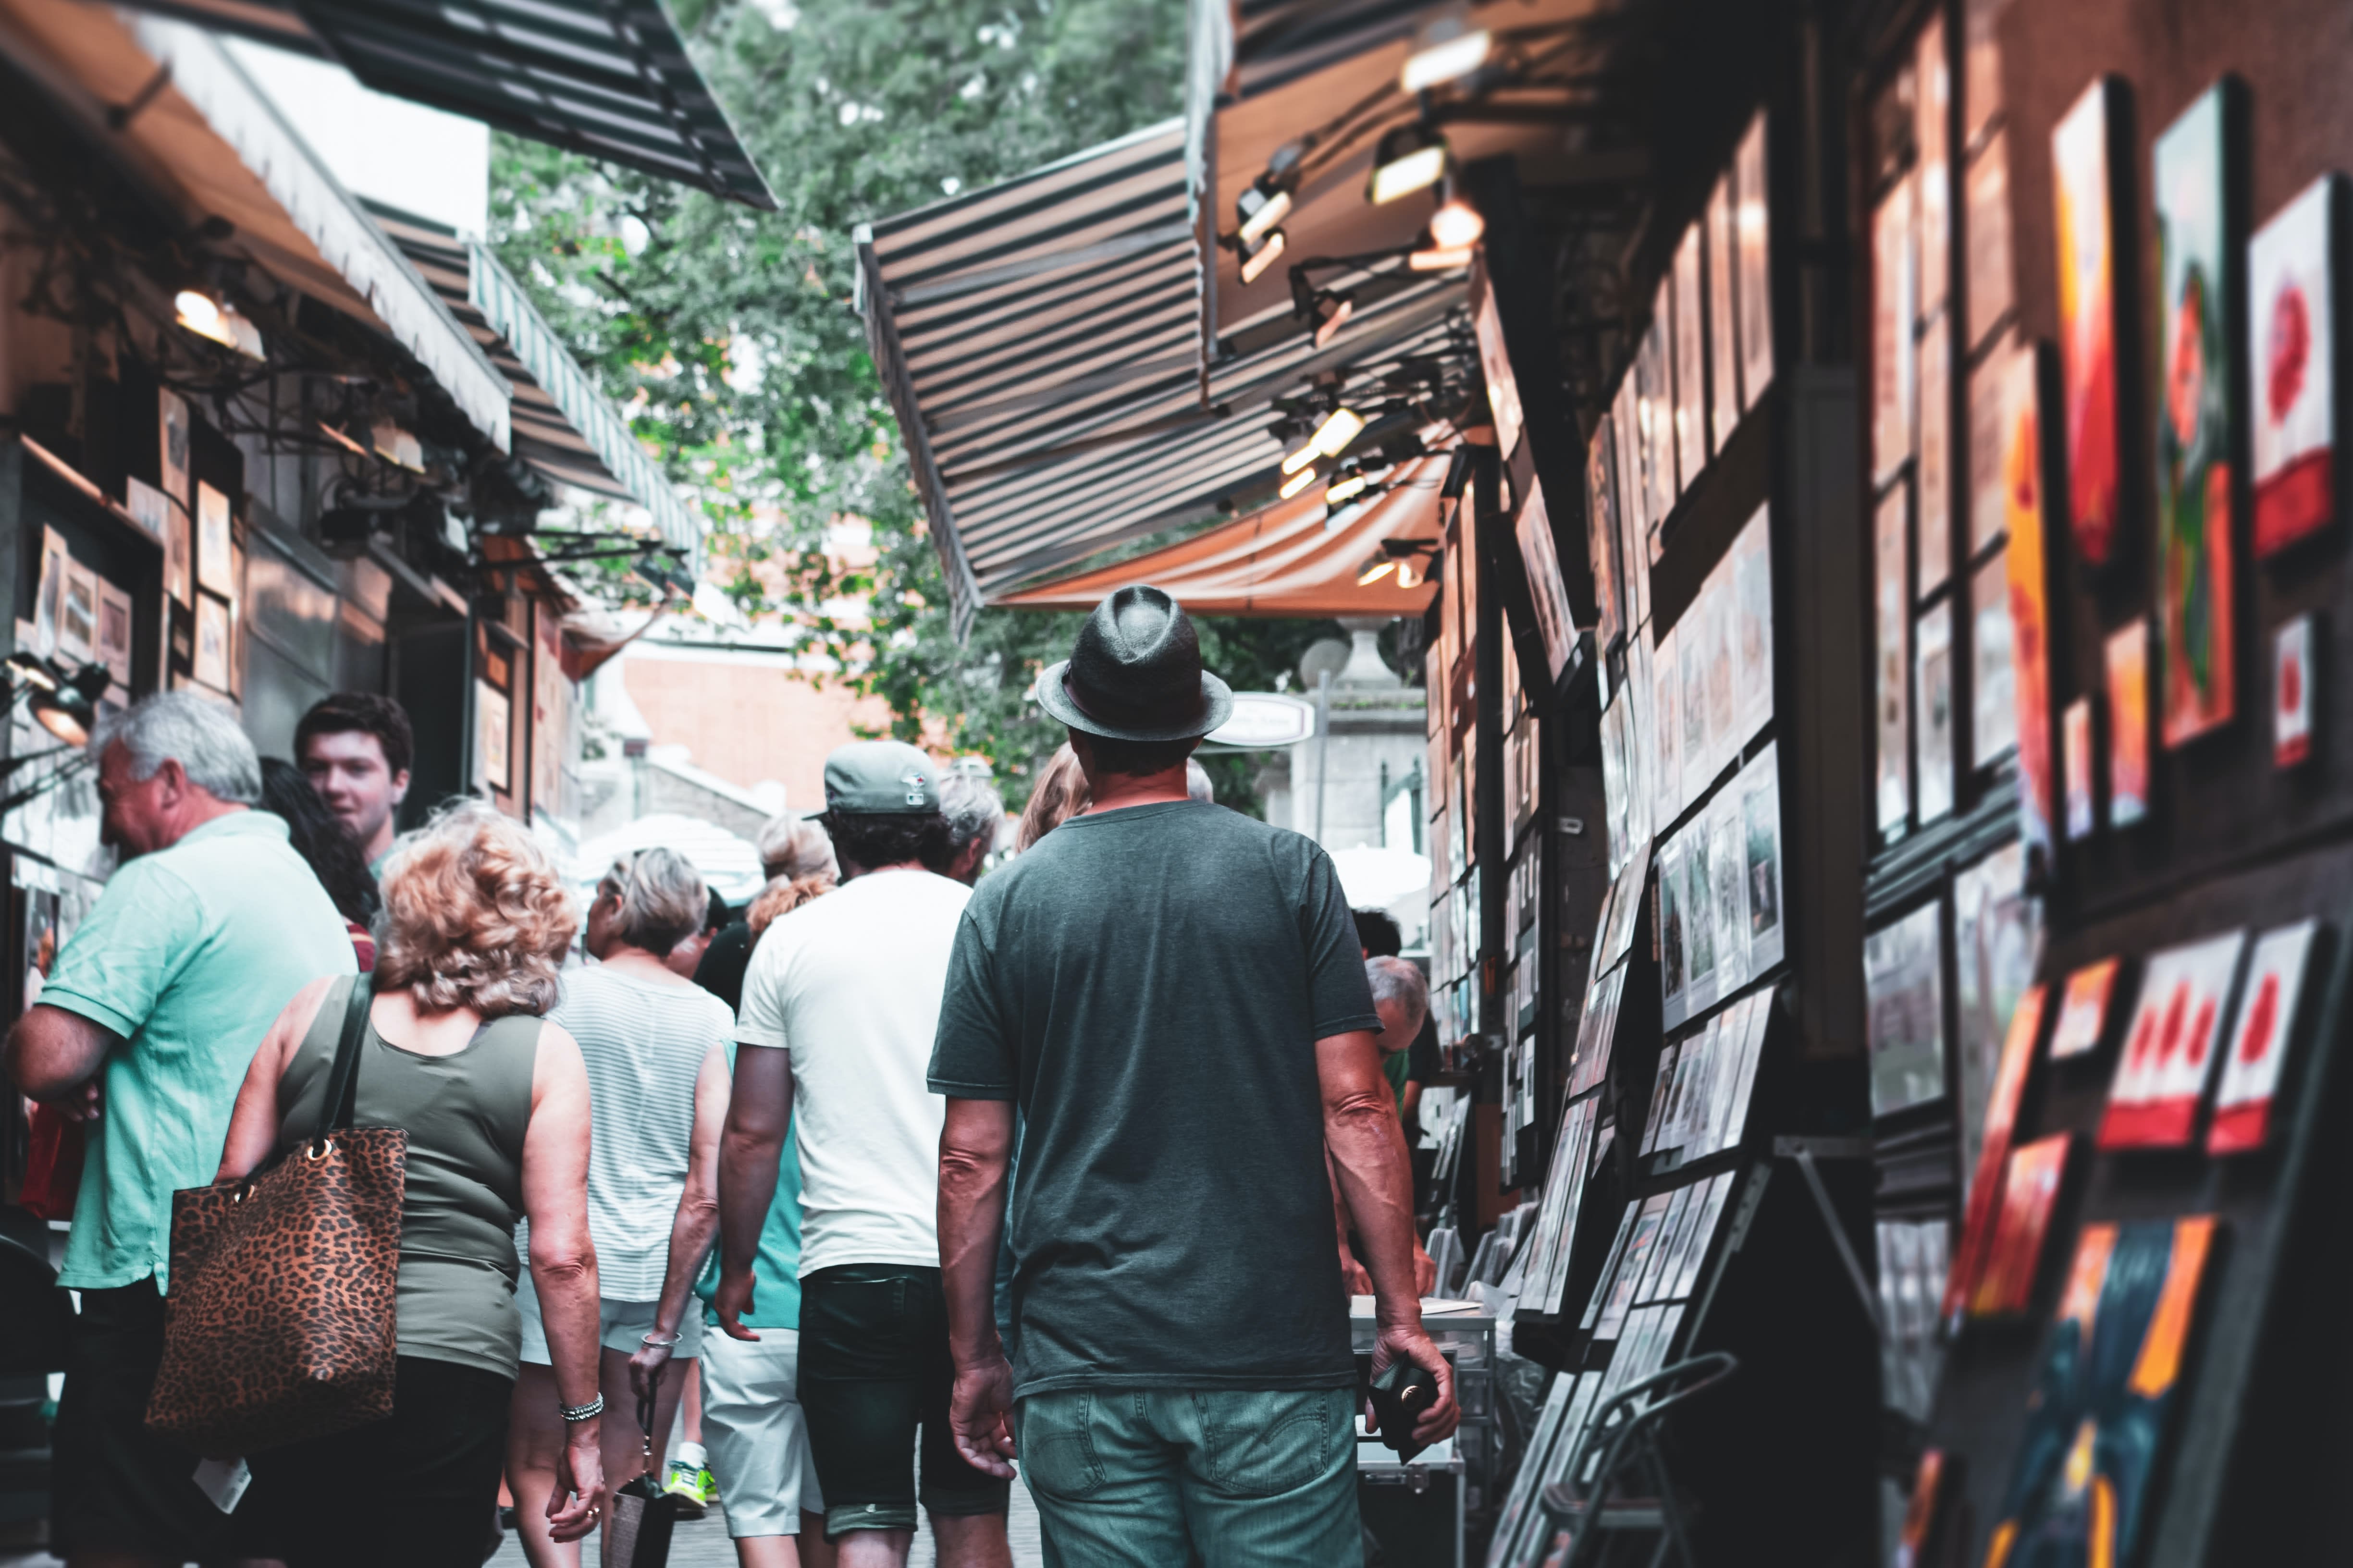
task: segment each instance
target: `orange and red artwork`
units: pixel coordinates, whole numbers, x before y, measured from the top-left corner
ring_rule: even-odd
[[[2110,722],[2109,809],[2112,826],[2126,826],[2146,819],[2150,810],[2150,711],[2148,700],[2148,627],[2146,618],[2136,618],[2131,624],[2109,636],[2105,644],[2106,679]]]
[[[2262,1148],[2271,1134],[2275,1095],[2295,1021],[2305,975],[2319,929],[2316,921],[2309,919],[2263,934],[2253,946],[2245,1002],[2225,1060],[2206,1148],[2211,1154],[2236,1153]]]
[[[2058,263],[2059,338],[2071,529],[2078,558],[2092,565],[2105,564],[2115,553],[2120,510],[2120,478],[2114,182],[2110,158],[2116,79],[2103,76],[2092,82],[2051,132]]]
[[[2120,958],[2111,957],[2076,969],[2068,975],[2058,1017],[2047,1052],[2055,1060],[2088,1054],[2096,1049],[2105,1031],[2109,1005],[2121,963]]]
[[[2031,343],[2017,346],[2009,368],[2003,466],[2014,694],[2021,779],[2021,835],[2031,854],[2038,846],[2047,854],[2052,842],[2053,763],[2049,673],[2050,618],[2047,587],[2041,431],[2035,352]]]
[[[2233,931],[2156,953],[2147,964],[2097,1139],[2101,1150],[2182,1146],[2191,1142],[2197,1113],[2229,1023],[2225,1013],[2245,942],[2244,931]]]
[[[2017,1114],[2029,1079],[2044,1016],[2047,994],[2044,985],[2035,984],[2022,992],[2012,1014],[1989,1099],[1977,1168],[1969,1186],[1960,1245],[1947,1277],[1941,1315],[1951,1320],[1968,1301],[1989,1256]]]
[[[2000,1208],[1985,1262],[1970,1300],[1969,1316],[1979,1319],[2018,1316],[2030,1309],[2043,1251],[2076,1135],[2062,1131],[2013,1151],[2004,1177]]]

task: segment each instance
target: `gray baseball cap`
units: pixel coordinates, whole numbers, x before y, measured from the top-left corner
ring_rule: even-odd
[[[828,755],[824,768],[825,811],[847,815],[902,815],[936,813],[940,809],[938,768],[927,754],[913,745],[894,741],[860,741],[839,747]]]

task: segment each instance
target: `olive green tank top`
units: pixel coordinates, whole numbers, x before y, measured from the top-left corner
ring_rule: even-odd
[[[518,1015],[491,1021],[463,1048],[446,1056],[423,1056],[386,1043],[370,1025],[363,1034],[353,1124],[402,1128],[408,1134],[396,1301],[398,1354],[472,1365],[511,1378],[516,1373],[521,1322],[514,1299],[514,1226],[522,1215],[521,1173],[541,1017]],[[332,985],[312,1025],[280,1080],[282,1154],[322,1125],[325,1094],[353,982],[343,978]]]

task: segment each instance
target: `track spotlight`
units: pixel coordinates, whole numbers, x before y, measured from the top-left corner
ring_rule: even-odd
[[[1334,479],[1327,488],[1325,494],[1327,504],[1336,507],[1362,493],[1368,487],[1369,479],[1359,470]]]
[[[1392,561],[1377,559],[1363,569],[1356,580],[1357,586],[1369,586],[1397,569],[1398,563]]]
[[[193,288],[180,290],[174,297],[175,323],[199,336],[258,360],[266,358],[259,330],[230,304],[219,300],[206,291]]]
[[[1254,247],[1246,239],[1242,241],[1243,254],[1240,270],[1240,280],[1246,285],[1256,281],[1283,253],[1287,242],[1283,231],[1278,228],[1271,231]]]
[[[1285,480],[1278,492],[1280,499],[1287,500],[1301,493],[1314,482],[1317,477],[1312,466],[1301,469]]]
[[[1315,323],[1314,334],[1314,346],[1319,349],[1325,347],[1345,324],[1353,313],[1354,300],[1352,295],[1321,292],[1316,296],[1313,310]]]
[[[1352,409],[1342,406],[1335,409],[1316,430],[1310,442],[1311,450],[1328,458],[1337,458],[1366,426],[1366,419]]]
[[[1472,247],[1444,248],[1425,243],[1408,255],[1408,264],[1410,270],[1424,272],[1450,271],[1468,267],[1475,257]]]
[[[1446,173],[1450,153],[1444,137],[1432,126],[1418,122],[1393,128],[1379,140],[1367,188],[1367,200],[1378,205],[1435,184]]]
[[[1238,237],[1245,247],[1254,246],[1288,215],[1293,205],[1293,195],[1286,185],[1274,182],[1271,176],[1262,175],[1241,194],[1237,203],[1240,224]]]
[[[1321,454],[1318,447],[1312,443],[1286,456],[1282,466],[1282,472],[1287,475],[1294,474],[1310,467]]]
[[[1401,87],[1407,94],[1418,93],[1470,74],[1485,62],[1493,43],[1489,30],[1470,26],[1467,6],[1458,6],[1423,25],[1418,31],[1401,73]]]

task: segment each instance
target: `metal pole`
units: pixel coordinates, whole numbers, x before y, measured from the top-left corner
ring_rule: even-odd
[[[1318,673],[1317,698],[1318,745],[1317,749],[1318,774],[1315,810],[1315,841],[1320,846],[1324,843],[1329,736],[1330,696],[1333,674],[1327,669]]]

